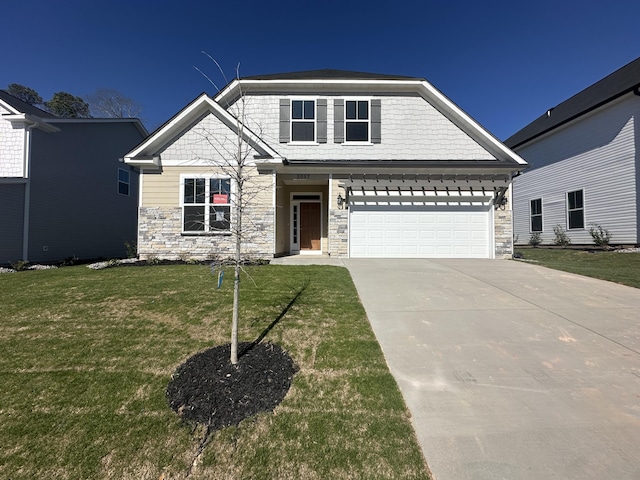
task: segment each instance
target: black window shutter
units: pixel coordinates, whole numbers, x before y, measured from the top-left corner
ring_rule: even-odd
[[[371,142],[375,144],[381,143],[381,99],[371,99]]]
[[[334,143],[344,143],[344,99],[334,99]]]
[[[280,143],[288,143],[290,140],[290,99],[280,99],[280,112],[279,135],[279,139]]]
[[[317,143],[327,143],[327,99],[318,99],[316,103],[317,105]]]

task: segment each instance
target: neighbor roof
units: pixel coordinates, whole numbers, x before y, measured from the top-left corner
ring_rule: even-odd
[[[423,80],[415,77],[395,75],[381,74],[331,69],[320,69],[318,70],[312,70],[251,76],[241,77],[242,80],[320,80],[324,79],[333,80],[341,79],[350,80]]]
[[[37,116],[43,118],[58,118],[54,115],[49,113],[23,101],[3,90],[0,90],[0,100],[2,100],[21,113]]]
[[[640,85],[640,58],[638,58],[553,108],[550,109],[538,118],[503,142],[510,148],[515,148],[560,126],[613,100],[632,91],[638,92]]]

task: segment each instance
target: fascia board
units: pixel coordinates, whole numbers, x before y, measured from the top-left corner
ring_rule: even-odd
[[[18,113],[20,114],[4,115],[3,114],[2,118],[7,120],[13,124],[15,123],[19,124],[21,123],[29,127],[37,128],[43,131],[48,132],[55,132],[60,131],[60,129],[52,125],[47,121],[38,117],[33,116],[28,114]]]
[[[172,119],[132,151],[124,157],[126,163],[134,164],[140,156],[143,163],[147,161],[143,157],[156,157],[157,152],[174,139],[176,135],[183,131],[204,114],[208,112],[212,113],[230,129],[236,132],[238,120],[207,95],[203,94],[180,112]],[[249,129],[245,128],[244,139],[253,147],[264,152],[266,154],[278,158],[279,154],[265,143]]]
[[[5,101],[1,99],[0,100],[0,106],[12,113],[10,114],[17,115],[22,113],[19,111],[14,107]]]

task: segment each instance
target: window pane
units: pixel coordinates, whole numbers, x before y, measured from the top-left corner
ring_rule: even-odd
[[[125,170],[121,169],[118,170],[118,175],[119,181],[126,182],[124,183],[129,183],[129,172]]]
[[[292,141],[314,141],[314,123],[310,122],[292,122]]]
[[[531,231],[534,232],[541,232],[542,230],[542,216],[538,215],[531,217]]]
[[[346,119],[356,119],[356,101],[346,101]]]
[[[579,208],[583,208],[583,190],[571,192],[568,193],[568,206],[570,210]]]
[[[584,228],[583,209],[571,211],[569,213],[569,229],[573,229]]]
[[[185,179],[184,186],[184,203],[194,203],[195,199],[195,193],[194,187],[195,183],[195,179]]]
[[[210,208],[210,231],[230,231],[230,206],[216,206]]]
[[[204,223],[204,206],[184,206],[184,231],[204,231],[205,224]]]
[[[365,120],[369,119],[368,114],[368,101],[358,101],[358,119]]]
[[[314,112],[315,108],[315,102],[313,101],[304,101],[304,119],[314,119],[315,117]]]
[[[298,100],[294,100],[296,101],[292,101],[292,119],[302,119],[303,111],[303,102]]]
[[[195,184],[195,203],[205,203],[205,179],[201,178],[197,179],[195,179],[196,183]]]
[[[346,141],[368,141],[368,123],[364,122],[346,122]]]
[[[538,215],[542,214],[542,206],[541,199],[534,199],[536,200],[531,200],[530,204],[531,206],[531,215]]]
[[[128,196],[129,194],[129,184],[124,182],[119,182],[118,185],[118,190],[119,194],[126,195]]]

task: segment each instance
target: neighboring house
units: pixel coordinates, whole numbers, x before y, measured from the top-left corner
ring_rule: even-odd
[[[612,233],[611,243],[636,245],[640,242],[640,59],[639,58],[553,108],[504,142],[530,163],[531,168],[514,180],[514,235],[518,244],[526,244],[534,233],[538,232],[544,244],[552,244],[555,238],[554,229],[558,224],[566,232],[573,244],[594,244],[589,229],[598,225]]]
[[[120,257],[126,254],[125,241],[135,243],[137,224],[138,170],[122,162],[123,155],[149,135],[137,119],[61,119],[28,104],[0,89],[0,265],[19,261],[34,262],[58,262],[70,257],[82,259]]]
[[[233,156],[239,125],[234,114],[244,107],[243,135],[252,147],[252,185],[261,187],[248,204],[243,217],[257,234],[246,241],[245,254],[266,257],[295,254],[322,254],[341,257],[433,257],[506,258],[512,255],[511,211],[508,199],[512,176],[527,164],[424,79],[334,70],[311,71],[248,77],[232,81],[212,99],[203,93],[125,157],[125,163],[141,169],[138,248],[141,258],[233,257],[234,243],[230,230],[235,184],[222,166]]]

